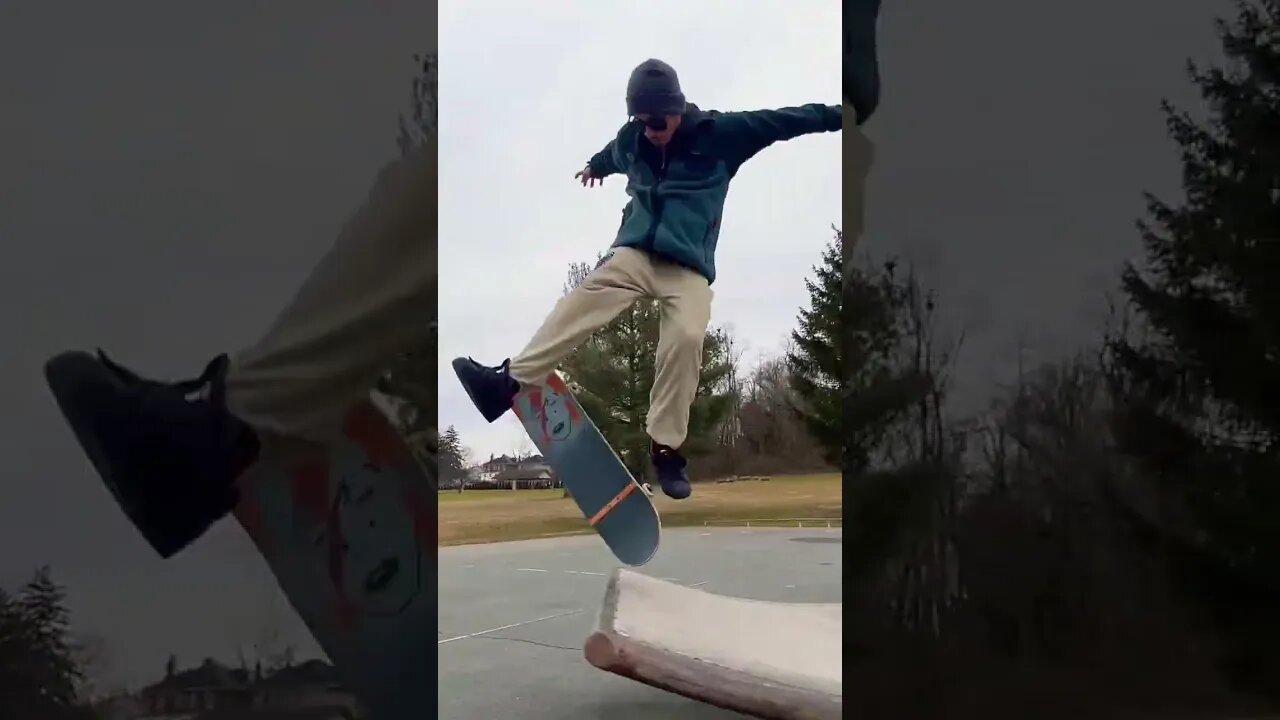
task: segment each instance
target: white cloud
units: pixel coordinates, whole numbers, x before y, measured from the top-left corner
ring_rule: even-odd
[[[449,367],[451,358],[465,354],[492,365],[518,352],[560,295],[569,262],[592,260],[611,243],[624,202],[624,177],[610,177],[602,188],[584,189],[571,177],[625,122],[624,87],[631,68],[649,56],[674,65],[687,98],[701,107],[725,111],[782,107],[811,102],[839,103],[839,4],[814,0],[601,2],[478,2],[446,0],[440,4],[440,425],[457,427],[464,442],[479,457],[520,447],[525,434],[512,416],[488,426],[463,393]],[[713,325],[731,325],[750,353],[776,352],[794,326],[797,310],[808,301],[803,281],[840,219],[840,133],[806,136],[768,148],[744,165],[729,193],[718,250]]]

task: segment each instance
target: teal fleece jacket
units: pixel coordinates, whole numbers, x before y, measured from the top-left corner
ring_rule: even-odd
[[[631,199],[622,211],[622,220],[613,246],[641,248],[701,273],[710,283],[715,281],[715,256],[722,212],[730,183],[742,164],[769,145],[809,133],[841,131],[842,113],[840,105],[809,104],[781,109],[734,112],[703,111],[689,103],[681,124],[664,151],[645,140],[640,122],[628,122],[609,143],[588,162],[593,176],[602,177],[623,172],[628,176],[626,191]]]

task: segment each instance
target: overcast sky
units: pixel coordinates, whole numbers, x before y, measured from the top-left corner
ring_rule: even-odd
[[[964,413],[986,403],[994,384],[1013,380],[1020,343],[1027,363],[1051,360],[1097,338],[1106,312],[1104,293],[1117,291],[1120,262],[1140,257],[1141,247],[1134,223],[1144,212],[1144,189],[1175,202],[1180,198],[1178,148],[1166,135],[1160,99],[1200,112],[1200,98],[1185,73],[1187,59],[1218,61],[1221,55],[1212,20],[1233,9],[1226,0],[1180,3],[1140,0],[1118,4],[1101,0],[1050,4],[995,0],[956,3],[922,0],[885,3],[881,32],[884,85],[881,109],[867,127],[879,158],[869,181],[867,236],[859,250],[880,258],[893,254],[917,262],[927,284],[937,290],[945,329],[955,338],[965,333],[956,375],[955,404]]]
[[[434,30],[427,3],[229,2],[203,6],[152,2],[0,3],[0,325],[6,332],[0,347],[0,452],[5,499],[0,505],[0,583],[9,587],[44,562],[69,586],[75,623],[107,638],[112,681],[154,679],[171,651],[186,665],[208,654],[225,658],[272,626],[305,648],[310,643],[238,526],[228,521],[172,562],[156,560],[110,501],[55,411],[39,372],[44,358],[60,349],[102,345],[147,375],[194,375],[213,354],[252,343],[306,275],[394,150],[395,118],[408,102],[413,54],[430,45]],[[956,324],[969,332],[960,387],[974,397],[1005,373],[1017,336],[1024,332],[1046,351],[1092,337],[1100,291],[1113,286],[1116,265],[1139,248],[1133,226],[1144,188],[1168,194],[1178,182],[1177,152],[1165,136],[1158,100],[1195,101],[1182,70],[1185,57],[1216,57],[1210,19],[1226,2],[1092,1],[1049,5],[1008,0],[888,2],[882,24],[885,102],[868,131],[879,144],[869,206],[867,250],[916,255]],[[441,352],[496,362],[518,351],[558,295],[568,262],[591,260],[611,239],[624,198],[620,177],[590,191],[571,177],[624,120],[623,89],[630,67],[651,55],[675,64],[691,100],[720,110],[836,101],[836,14],[824,3],[702,2],[450,3],[443,10],[442,72]],[[838,135],[807,137],[768,149],[743,168],[728,201],[713,322],[731,323],[755,351],[776,349],[803,300],[802,280],[839,216]],[[467,443],[500,451],[520,435],[512,429],[485,433],[442,363],[440,420],[458,425]]]
[[[626,119],[625,88],[631,69],[650,56],[675,67],[687,99],[705,109],[744,110],[840,102],[840,5],[834,2],[657,0],[650,2],[476,2],[449,0],[441,3],[441,107],[440,328],[440,425],[454,425],[476,461],[531,445],[518,421],[510,414],[489,426],[464,394],[448,364],[453,357],[466,354],[490,365],[517,354],[562,294],[569,263],[593,261],[612,243],[625,201],[625,175],[610,176],[600,188],[584,189],[572,176],[612,138]],[[712,324],[731,326],[751,357],[779,351],[807,297],[804,281],[841,218],[840,133],[820,133],[773,145],[745,164],[730,188],[719,242]]]

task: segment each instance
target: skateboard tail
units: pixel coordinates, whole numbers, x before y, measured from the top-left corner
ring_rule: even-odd
[[[637,533],[628,536],[623,534],[625,530],[615,534],[624,535],[622,540],[613,539],[615,533],[608,533],[598,530],[617,559],[624,564],[633,567],[639,567],[645,565],[655,557],[660,543],[660,526],[655,513],[654,523],[650,531]]]

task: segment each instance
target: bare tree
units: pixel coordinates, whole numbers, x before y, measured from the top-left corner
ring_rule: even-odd
[[[729,369],[726,381],[725,393],[729,398],[730,408],[720,430],[718,441],[720,450],[726,460],[725,467],[729,475],[738,475],[740,468],[741,460],[738,450],[738,443],[742,433],[742,411],[744,402],[741,372],[743,349],[731,327],[725,327],[724,331],[726,347],[725,356]]]
[[[92,701],[122,689],[108,685],[106,679],[111,669],[111,659],[106,639],[99,634],[87,632],[76,632],[71,636],[71,645],[73,656],[80,669],[82,674],[77,683],[77,696],[85,700]]]

